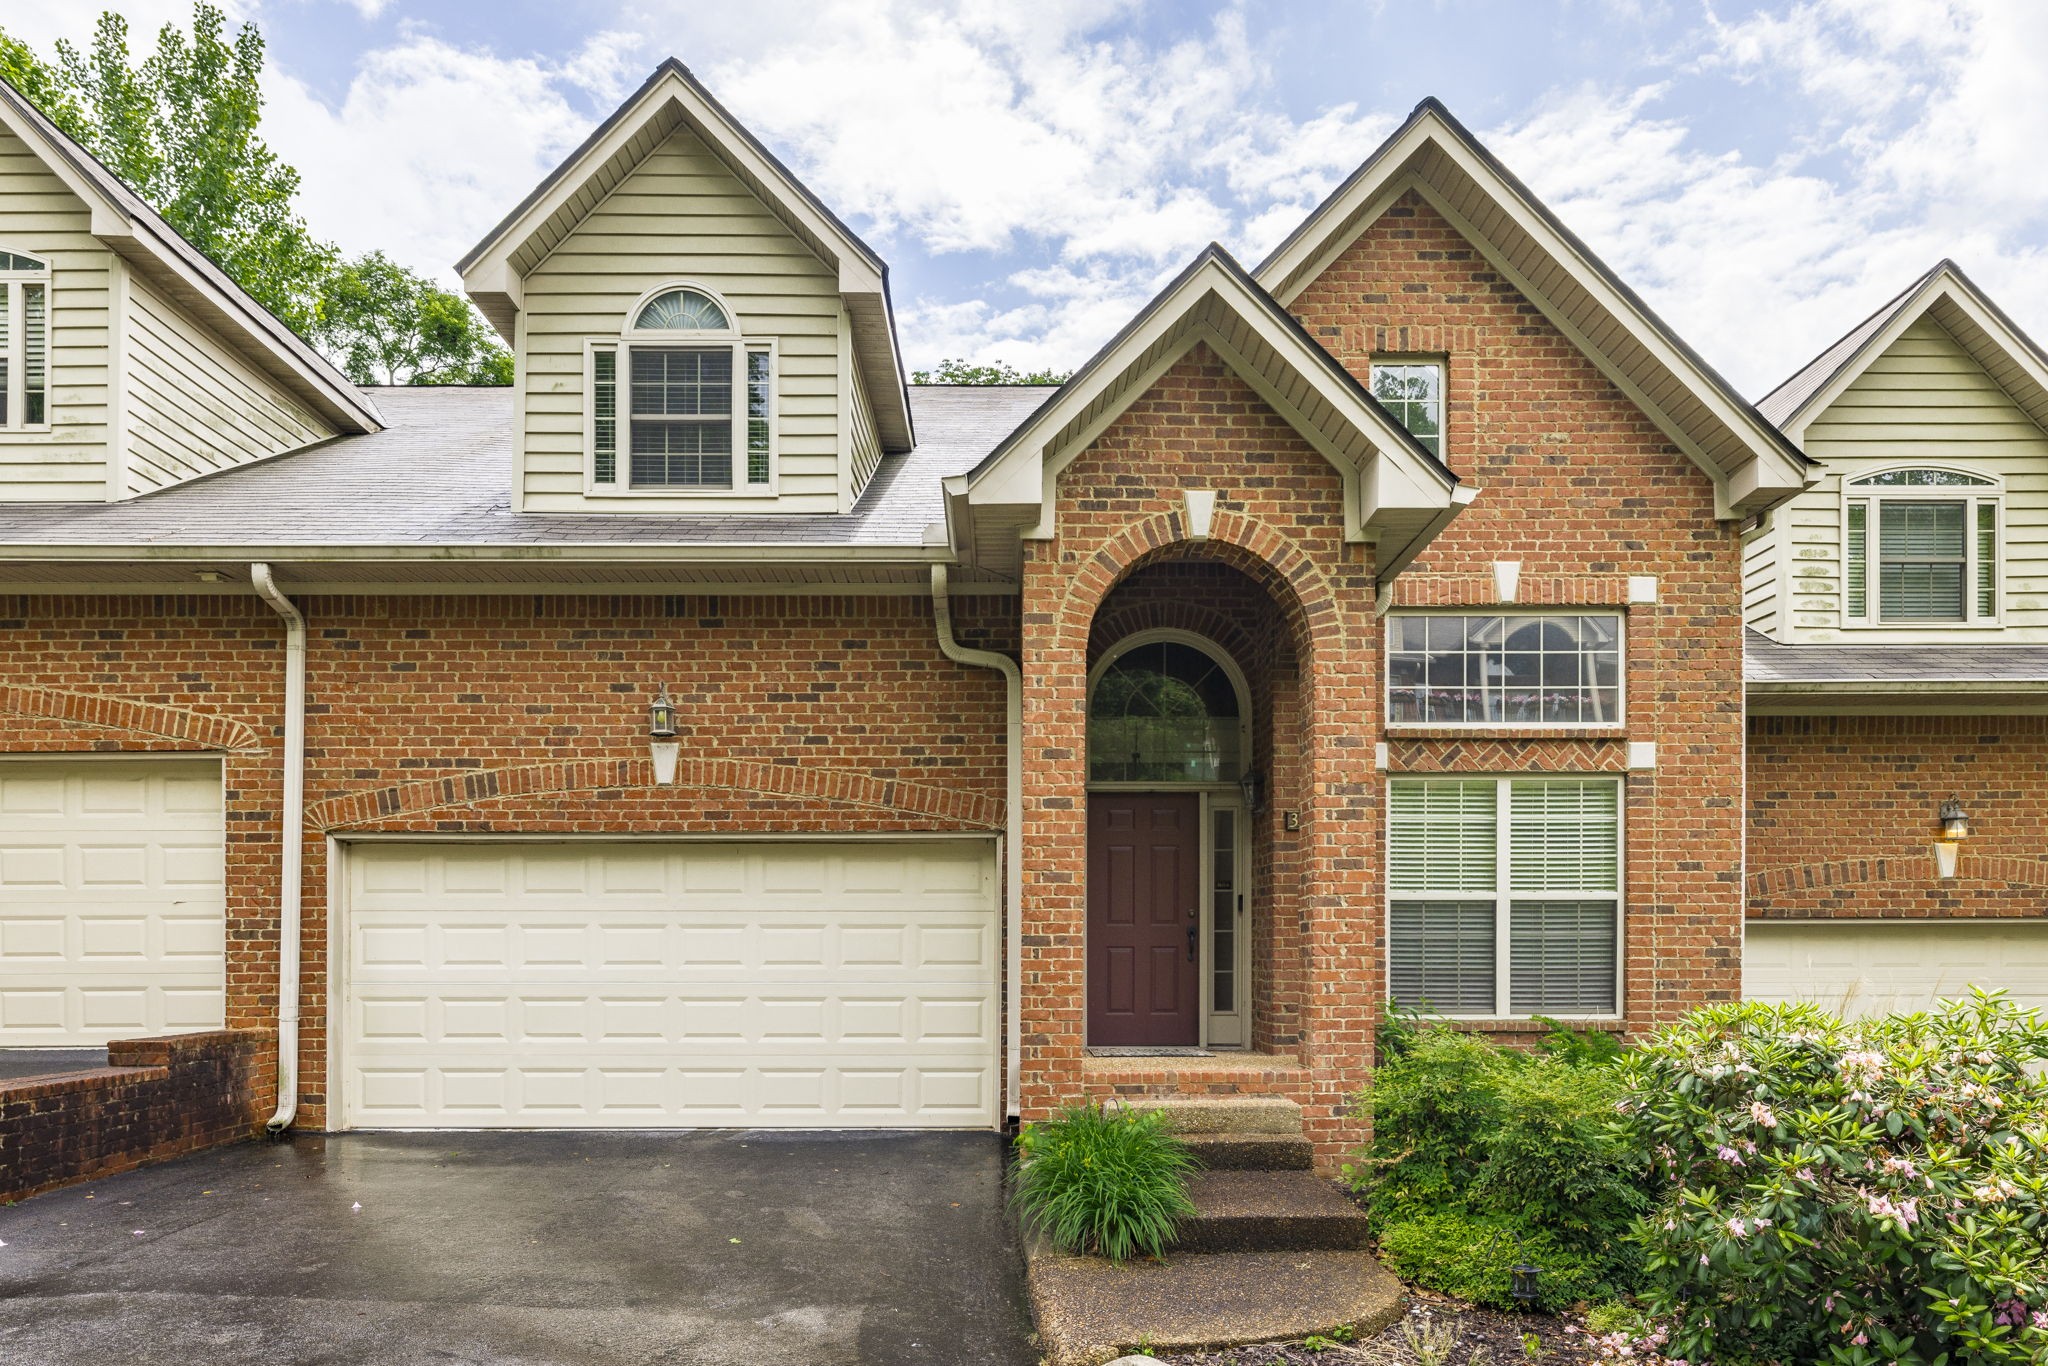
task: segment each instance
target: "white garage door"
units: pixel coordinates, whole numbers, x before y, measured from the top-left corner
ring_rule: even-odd
[[[1767,1001],[1807,1000],[1851,1015],[1928,1008],[1938,999],[1965,995],[1970,986],[2006,990],[2019,1004],[2048,1007],[2048,924],[2033,921],[1914,923],[1870,921],[1842,921],[1820,924],[1749,923],[1745,953],[1745,995]]]
[[[222,772],[217,761],[119,758],[77,760],[0,758],[0,1046],[91,1046],[117,1039],[220,1027],[225,1020]]]
[[[341,1088],[345,1123],[360,1127],[983,1127],[996,1123],[998,930],[995,868],[987,841],[857,843],[360,844],[350,850]]]

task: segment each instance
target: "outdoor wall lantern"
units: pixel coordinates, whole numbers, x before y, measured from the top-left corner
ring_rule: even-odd
[[[680,747],[677,738],[676,709],[663,684],[656,699],[649,705],[649,750],[654,769],[656,782],[661,785],[672,785],[675,780]]]
[[[1961,842],[1970,835],[1970,818],[1957,797],[1951,796],[1939,809],[1938,817],[1941,832],[1933,847],[1936,861],[1938,879],[1951,879],[1956,876]]]
[[[1246,812],[1255,814],[1259,810],[1260,788],[1258,774],[1253,770],[1247,769],[1240,779],[1240,788]]]

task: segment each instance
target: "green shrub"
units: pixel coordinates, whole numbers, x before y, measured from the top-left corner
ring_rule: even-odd
[[[1121,1263],[1136,1255],[1158,1258],[1173,1241],[1177,1220],[1195,1212],[1186,1184],[1197,1163],[1184,1145],[1170,1133],[1161,1111],[1105,1110],[1093,1104],[1070,1105],[1057,1119],[1024,1126],[1018,1137],[1012,1200],[1025,1216],[1054,1245],[1067,1252],[1094,1252]]]
[[[1387,1265],[1404,1278],[1460,1298],[1503,1309],[1519,1308],[1511,1293],[1513,1266],[1524,1259],[1539,1267],[1537,1308],[1555,1313],[1581,1301],[1612,1292],[1603,1258],[1567,1246],[1511,1216],[1442,1213],[1407,1216],[1384,1227],[1379,1234],[1380,1253]]]
[[[1408,1028],[1399,1051],[1384,1059],[1353,1112],[1373,1123],[1373,1138],[1347,1171],[1380,1227],[1418,1215],[1455,1212],[1514,1218],[1523,1228],[1598,1258],[1615,1259],[1630,1221],[1647,1205],[1645,1160],[1614,1119],[1623,1088],[1614,1067],[1596,1060],[1606,1049],[1582,1042],[1533,1054],[1507,1049],[1475,1034],[1440,1025]]]
[[[1648,1270],[1643,1304],[1665,1322],[1667,1357],[1723,1363],[1794,1361],[1863,1366],[2048,1360],[2048,1084],[2031,1066],[2048,1055],[2048,1024],[1998,998],[1979,994],[1934,1012],[1849,1022],[1807,1005],[1730,1004],[1699,1011],[1631,1053],[1620,1066],[1628,1086],[1625,1116],[1672,1184],[1638,1228]]]

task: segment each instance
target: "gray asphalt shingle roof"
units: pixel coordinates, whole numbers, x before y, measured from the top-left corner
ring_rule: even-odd
[[[944,519],[941,479],[970,470],[1053,390],[1042,386],[965,387],[937,386],[910,390],[920,442],[911,453],[885,457],[853,511],[843,514],[689,516],[514,513],[510,507],[514,451],[512,392],[504,388],[383,388],[371,390],[389,426],[382,432],[348,437],[122,502],[0,506],[0,545],[238,546],[253,545],[331,546],[675,543],[722,544],[920,545],[928,525]]]
[[[1900,644],[1858,645],[1787,645],[1748,629],[1746,636],[1745,677],[1750,684],[1859,683],[1884,684],[1921,683],[1932,685],[1962,683],[2048,683],[2048,646],[2001,645],[1975,646]]]

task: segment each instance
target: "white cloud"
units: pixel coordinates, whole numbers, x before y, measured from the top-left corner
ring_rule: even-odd
[[[452,264],[530,191],[588,132],[592,121],[568,99],[587,82],[610,80],[621,39],[600,33],[559,68],[457,47],[417,32],[364,57],[338,107],[326,105],[290,76],[273,69],[267,91],[266,134],[273,147],[303,173],[302,209],[316,232],[337,242],[349,254],[381,248],[408,266],[452,279]]]

